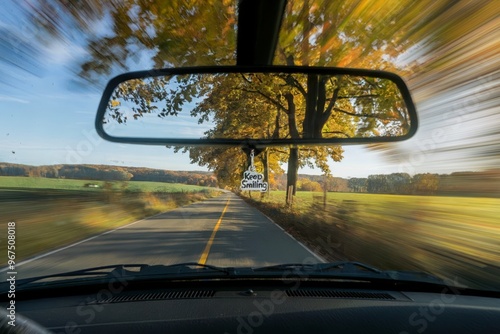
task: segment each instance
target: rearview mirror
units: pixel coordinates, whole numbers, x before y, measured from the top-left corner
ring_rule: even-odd
[[[312,145],[370,143],[406,140],[413,135],[417,128],[417,116],[408,88],[400,77],[389,72],[339,68],[301,67],[235,67],[212,67],[167,69],[127,73],[114,78],[107,85],[99,106],[96,119],[96,128],[100,136],[109,141],[126,143],[166,145],[251,145],[255,146]]]

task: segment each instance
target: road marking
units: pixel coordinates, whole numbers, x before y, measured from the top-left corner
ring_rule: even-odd
[[[33,257],[20,262],[15,265],[20,266],[45,257],[59,252],[75,246],[94,239],[99,237],[116,231],[130,226],[151,218],[153,218],[163,214],[167,212],[162,212],[155,215],[148,217],[142,219],[119,227],[99,234],[80,241],[74,243],[39,255]],[[7,271],[9,267],[0,268],[0,273]]]
[[[208,258],[209,253],[214,240],[216,234],[219,228],[222,221],[224,215],[230,202],[231,198],[228,198],[228,199],[224,208],[218,220],[203,252],[198,262],[200,264],[205,264]]]

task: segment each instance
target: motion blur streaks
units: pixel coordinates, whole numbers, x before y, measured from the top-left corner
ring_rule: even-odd
[[[421,117],[421,131],[414,140],[398,145],[396,149],[384,147],[390,157],[396,160],[410,162],[412,149],[416,147],[421,151],[420,164],[440,165],[449,170],[463,164],[465,169],[484,169],[498,167],[500,160],[500,134],[498,130],[500,105],[500,36],[498,32],[500,28],[500,8],[495,1],[453,1],[454,5],[433,19],[426,28],[428,37],[421,40],[415,47],[415,57],[408,53],[407,58],[417,63],[413,74],[407,78],[417,102],[417,107]],[[420,167],[418,161],[414,161],[414,167]]]
[[[280,49],[275,59],[279,63],[290,63],[290,56],[294,55],[294,64],[324,65],[384,69],[398,72],[406,79],[416,101],[421,123],[420,131],[414,139],[395,145],[372,145],[373,149],[382,150],[386,158],[399,165],[399,172],[424,172],[430,169],[444,173],[460,170],[478,170],[498,167],[500,160],[500,134],[498,130],[500,99],[500,9],[498,2],[486,0],[468,1],[431,0],[413,1],[337,1],[316,0],[312,1],[289,1],[280,38]]]

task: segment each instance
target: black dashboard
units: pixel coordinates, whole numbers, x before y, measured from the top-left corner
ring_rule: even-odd
[[[430,292],[389,289],[385,290],[360,288],[359,284],[328,284],[324,282],[288,282],[253,280],[249,281],[229,281],[174,283],[129,286],[122,289],[118,286],[108,285],[59,289],[47,289],[21,294],[16,302],[16,312],[55,333],[193,333],[197,332],[210,333],[401,333],[500,333],[500,299],[496,296],[476,296],[462,291],[450,289]],[[6,305],[4,295],[1,300],[2,306]]]

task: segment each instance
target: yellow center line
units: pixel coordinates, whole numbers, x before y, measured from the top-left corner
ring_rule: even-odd
[[[230,198],[229,198],[226,203],[221,215],[218,220],[203,252],[198,262],[198,263],[203,264],[205,264],[208,258],[209,253],[214,240],[216,234],[219,228],[222,221],[224,215],[230,202]]]

